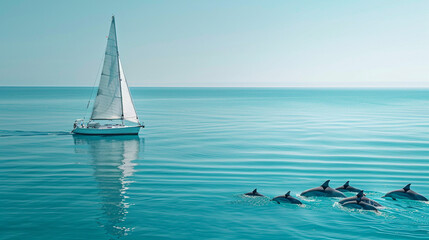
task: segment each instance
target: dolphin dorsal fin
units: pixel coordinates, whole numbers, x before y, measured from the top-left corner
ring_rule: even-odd
[[[343,186],[345,187],[343,188],[347,188],[349,185],[350,187],[349,182],[348,180]]]
[[[324,190],[325,189],[330,186],[329,185],[330,180],[325,181],[321,186]]]
[[[255,189],[251,192],[254,194],[257,193],[257,189]]]
[[[363,191],[364,192],[362,189],[357,195],[356,195],[360,202],[360,197],[361,199],[364,195]]]
[[[406,193],[409,189],[410,191],[410,186],[411,184],[412,183],[408,184],[403,188]]]
[[[289,191],[285,194],[285,198],[286,197],[290,196],[290,191]]]

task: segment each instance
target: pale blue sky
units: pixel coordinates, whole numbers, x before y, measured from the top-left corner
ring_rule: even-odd
[[[0,1],[1,52],[0,63],[0,85],[27,86],[91,86],[96,78],[104,51],[111,15],[115,13],[121,60],[130,86],[253,87],[429,87],[429,1],[388,1],[380,0],[358,1],[254,1],[250,0],[138,1],[10,1]]]

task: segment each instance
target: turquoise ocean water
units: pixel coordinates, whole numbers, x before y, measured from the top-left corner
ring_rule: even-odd
[[[412,183],[412,189],[429,198],[429,90],[262,89],[218,88],[131,88],[137,110],[146,127],[138,137],[90,137],[69,135],[74,120],[83,116],[91,88],[3,88],[0,93],[0,239],[429,239],[429,203],[387,200],[380,198],[384,193]],[[335,203],[338,199],[302,199],[304,206],[276,204],[265,199],[245,197],[241,194],[257,188],[260,193],[272,197],[291,191],[294,196],[307,189],[318,186],[327,179],[331,179],[331,186],[336,187],[350,179],[352,186],[365,189],[368,197],[375,199],[386,207],[378,213],[344,210]]]

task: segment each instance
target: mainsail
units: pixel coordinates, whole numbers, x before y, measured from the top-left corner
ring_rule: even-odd
[[[116,33],[115,20],[112,16],[112,20],[106,48],[104,62],[98,90],[93,109],[91,117],[91,120],[125,120],[137,123],[139,122],[131,97],[127,83],[122,68],[119,57]]]

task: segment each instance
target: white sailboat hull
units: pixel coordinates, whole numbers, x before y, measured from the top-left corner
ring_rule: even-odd
[[[73,129],[72,133],[76,134],[87,135],[138,135],[139,131],[142,126],[115,126],[111,127],[104,127],[96,128],[78,127],[74,129]]]

